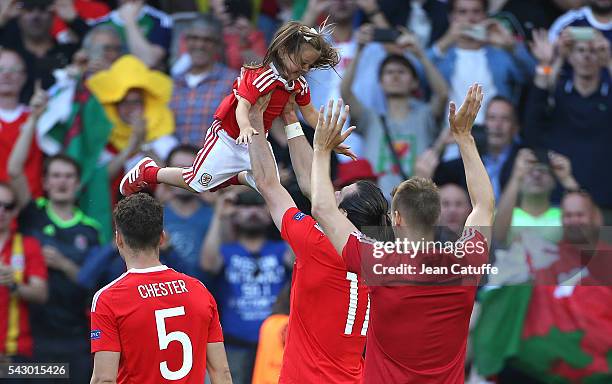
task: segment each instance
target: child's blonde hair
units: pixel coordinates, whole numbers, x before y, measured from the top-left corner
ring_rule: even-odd
[[[296,21],[290,21],[283,25],[276,33],[267,51],[261,64],[245,66],[248,68],[257,68],[268,65],[271,63],[282,64],[281,53],[288,55],[293,54],[294,57],[298,58],[302,49],[305,44],[310,44],[320,55],[317,61],[312,64],[310,68],[328,69],[333,68],[339,63],[340,59],[337,49],[332,46],[325,38],[325,35],[329,33],[330,28],[325,22],[319,27],[318,31],[306,25]]]

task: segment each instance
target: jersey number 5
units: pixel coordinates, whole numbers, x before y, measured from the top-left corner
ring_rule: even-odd
[[[356,273],[350,272],[347,271],[346,279],[350,281],[350,285],[349,302],[347,318],[345,326],[344,334],[348,335],[352,334],[353,328],[355,322],[357,309],[358,305],[358,277]],[[368,295],[368,299],[366,311],[360,334],[365,337],[367,331],[369,319],[370,304],[370,300]]]
[[[185,377],[190,371],[193,365],[192,344],[187,334],[180,331],[174,331],[166,334],[166,328],[165,319],[169,317],[183,316],[185,313],[184,306],[171,308],[156,310],[155,315],[158,339],[160,350],[165,350],[172,341],[177,341],[181,343],[183,352],[183,362],[181,368],[175,372],[169,369],[166,361],[160,362],[160,371],[163,378],[167,380],[179,380]]]

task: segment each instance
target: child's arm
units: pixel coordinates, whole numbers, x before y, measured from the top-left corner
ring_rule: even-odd
[[[238,98],[238,103],[236,109],[236,120],[240,129],[240,133],[238,138],[236,140],[236,144],[247,144],[252,142],[252,136],[259,134],[252,126],[249,120],[249,113],[251,105],[247,100],[241,97],[242,98]]]
[[[310,127],[314,128],[317,126],[319,113],[316,108],[311,104],[313,103],[310,103],[304,106],[299,106],[301,112],[305,120]]]

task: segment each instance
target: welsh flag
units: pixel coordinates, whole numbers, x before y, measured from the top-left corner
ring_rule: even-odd
[[[506,276],[498,277],[492,286],[485,287],[480,294],[481,312],[472,334],[475,368],[481,376],[494,377],[506,364],[544,383],[557,384],[581,383],[586,384],[612,384],[612,288],[609,276],[602,281],[601,274],[610,272],[606,264],[612,264],[612,248],[602,244],[598,245],[595,252],[582,252],[573,245],[565,243],[554,244],[527,236],[521,244],[515,244],[510,250],[496,253],[501,262],[500,269]]]
[[[50,99],[46,110],[39,122],[37,128],[37,138],[42,151],[48,155],[64,153],[76,160],[81,168],[81,191],[79,199],[79,206],[84,213],[101,223],[101,241],[106,242],[112,238],[112,219],[109,180],[106,165],[99,165],[100,157],[108,141],[112,126],[106,115],[102,106],[89,92],[82,81],[69,75],[66,71],[56,71],[55,75],[57,80],[56,84],[49,90]]]

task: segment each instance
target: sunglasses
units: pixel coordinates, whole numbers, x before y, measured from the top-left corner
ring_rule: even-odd
[[[0,202],[0,208],[3,208],[8,211],[11,211],[16,208],[16,204],[15,202],[9,203],[4,202]]]

